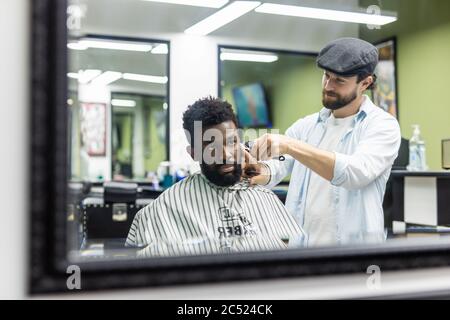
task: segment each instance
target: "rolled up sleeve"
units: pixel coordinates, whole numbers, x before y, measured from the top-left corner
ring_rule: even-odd
[[[350,190],[363,188],[371,183],[387,170],[391,168],[397,156],[401,141],[401,136],[399,124],[394,117],[389,116],[388,118],[378,119],[378,121],[372,121],[370,125],[362,132],[361,137],[355,152],[351,155],[335,152],[335,158],[334,175],[331,183],[335,186],[342,187]]]
[[[270,188],[274,187],[279,184],[282,180],[292,172],[293,165],[295,160],[289,156],[285,156],[286,160],[282,162],[277,160],[272,160],[263,162],[269,169],[270,178],[268,184],[264,187]]]
[[[293,168],[295,160],[294,158],[288,155],[285,155],[285,161],[271,160],[262,162],[268,166],[270,173],[270,179],[268,183],[265,187],[270,188],[274,187],[280,183],[285,177],[292,173]],[[291,138],[301,140],[301,135],[302,125],[303,119],[300,119],[290,127],[286,130],[285,135]]]

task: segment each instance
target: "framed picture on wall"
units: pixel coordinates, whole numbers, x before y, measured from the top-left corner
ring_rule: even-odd
[[[396,38],[392,38],[381,42],[374,45],[379,49],[379,63],[375,71],[377,78],[377,84],[372,91],[373,100],[375,104],[398,119],[399,112],[398,107],[397,79],[396,50]]]
[[[106,156],[106,104],[100,103],[87,103],[83,102],[80,109],[81,115],[81,134],[83,147],[89,156]]]

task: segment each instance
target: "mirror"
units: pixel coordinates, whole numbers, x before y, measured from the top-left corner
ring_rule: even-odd
[[[166,134],[167,104],[164,96],[149,96],[134,94],[112,93],[112,179],[115,181],[126,181],[124,180],[143,181],[150,177],[152,172],[155,173],[160,163],[166,160]]]
[[[239,89],[245,86],[259,84],[262,88],[268,108],[267,120],[255,126],[251,121],[240,121],[240,125],[244,128],[260,127],[265,128],[275,128],[284,133],[292,123],[292,118],[301,118],[315,111],[315,106],[317,102],[317,96],[321,95],[320,88],[316,84],[321,82],[322,75],[316,66],[316,53],[257,49],[256,50],[229,48],[223,45],[220,49],[220,95],[226,100],[231,102],[235,108],[239,105],[236,100]],[[268,62],[227,60],[234,55],[252,55],[257,59],[266,58]],[[294,101],[303,108],[296,108],[291,105]],[[238,117],[241,113],[237,109]]]
[[[166,145],[166,136],[168,101],[167,93],[168,87],[168,47],[167,43],[142,40],[132,41],[115,37],[97,36],[73,36],[68,44],[69,60],[69,102],[72,123],[71,134],[71,176],[73,180],[84,180],[92,182],[98,182],[114,180],[146,180],[149,175],[156,172],[160,161],[168,160],[168,149]]]
[[[450,8],[437,0],[414,6],[403,0],[381,1],[376,5],[364,0],[271,1],[279,11],[264,2],[211,1],[203,5],[134,0],[71,0],[68,5],[68,69],[69,167],[68,254],[71,259],[109,259],[176,256],[286,249],[297,249],[301,252],[319,247],[332,248],[346,246],[363,248],[369,244],[383,245],[419,236],[429,239],[444,236],[448,231],[448,173],[440,171],[441,140],[448,137],[448,109],[439,97],[446,83],[442,72],[448,65],[449,48],[445,41],[450,33]],[[317,54],[328,42],[345,37],[361,38],[375,45],[380,53],[378,85],[364,93],[384,110],[401,130],[402,137],[409,140],[413,135],[412,125],[419,124],[425,141],[427,170],[411,172],[406,170],[410,160],[408,141],[399,142],[399,156],[392,159],[392,173],[387,167],[375,177],[380,179],[370,200],[377,203],[367,210],[365,201],[341,210],[342,216],[330,216],[324,232],[358,223],[366,229],[357,228],[335,241],[318,241],[318,245],[308,245],[307,239],[317,219],[307,219],[309,227],[296,214],[301,211],[289,194],[300,193],[303,189],[291,189],[311,177],[303,174],[301,181],[292,181],[305,166],[287,172],[275,187],[260,189],[270,194],[259,199],[244,191],[241,198],[220,188],[199,172],[204,169],[191,156],[183,125],[183,113],[199,99],[210,96],[220,97],[231,105],[237,117],[235,122],[229,117],[218,130],[242,130],[233,135],[232,145],[255,139],[269,130],[283,134],[295,123],[322,110],[323,79],[328,75],[316,63]],[[197,23],[228,6],[241,6],[239,15],[226,24],[210,29],[208,24]],[[291,6],[301,6],[334,11],[332,18],[306,16],[300,9]],[[341,199],[360,199],[364,188],[347,188]],[[343,12],[366,14],[364,22],[344,20]],[[379,233],[376,242],[364,234],[372,232],[372,226]],[[306,135],[302,141],[312,144],[314,139]],[[233,187],[247,191],[238,180]],[[199,105],[199,110],[214,109],[208,105]],[[217,101],[217,109],[222,108],[229,110]],[[251,216],[257,211],[263,214]]]

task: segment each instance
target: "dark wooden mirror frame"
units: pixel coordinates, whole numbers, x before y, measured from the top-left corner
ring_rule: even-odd
[[[32,49],[31,66],[32,70],[30,112],[31,116],[30,147],[30,163],[31,171],[29,195],[30,203],[30,222],[28,284],[29,293],[36,294],[79,291],[69,291],[66,287],[68,262],[66,256],[65,231],[67,152],[67,122],[66,105],[67,97],[66,0],[40,0],[32,1]],[[430,242],[421,246],[399,243],[390,243],[374,246],[368,246],[244,253],[231,255],[218,255],[191,257],[159,258],[128,261],[86,262],[78,264],[81,270],[81,291],[121,288],[130,288],[240,280],[248,280],[358,273],[365,273],[369,265],[378,265],[382,271],[445,266],[450,265],[450,241]]]

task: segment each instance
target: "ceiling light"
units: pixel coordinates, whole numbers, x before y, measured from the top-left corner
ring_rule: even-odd
[[[113,99],[112,99],[111,101],[111,105],[119,107],[135,107],[136,105],[136,101],[132,100]]]
[[[224,52],[220,54],[220,59],[223,61],[227,60],[236,61],[260,62],[269,63],[274,62],[278,60],[278,56],[274,55],[264,54],[258,54],[238,53]]]
[[[235,1],[229,5],[196,24],[189,28],[184,31],[188,34],[199,35],[206,35],[214,31],[236,19],[256,8],[261,3],[257,1]]]
[[[272,3],[265,3],[255,9],[256,12],[263,13],[282,15],[317,19],[328,20],[357,23],[373,25],[383,25],[394,22],[398,19],[394,16],[379,15],[364,13],[322,9],[287,5],[274,4]]]
[[[122,74],[119,72],[110,71],[106,71],[91,81],[91,84],[96,85],[103,85],[105,86],[115,81],[116,81],[122,77]]]
[[[78,46],[83,46],[87,48],[107,49],[116,50],[132,51],[143,52],[148,52],[152,50],[152,45],[148,44],[142,44],[120,41],[99,40],[87,39],[83,39],[78,42]]]
[[[88,47],[84,45],[79,43],[80,42],[72,42],[67,44],[67,48],[74,50],[86,50],[87,48]]]
[[[70,72],[68,74],[67,72],[67,77],[74,79],[78,79],[79,78],[79,74],[78,73]]]
[[[219,8],[229,2],[229,0],[146,0],[144,1],[157,2],[171,4],[187,5],[192,6],[206,7],[213,8]]]
[[[100,70],[90,69],[86,69],[88,70],[80,70],[78,73],[78,82],[84,84],[88,83],[89,82],[96,77],[100,75],[102,71]]]
[[[148,82],[153,83],[166,84],[168,80],[168,76],[157,76],[145,75],[128,73],[124,73],[122,77],[126,80],[130,80]]]
[[[168,48],[167,44],[159,44],[151,50],[151,53],[154,54],[168,54]]]

